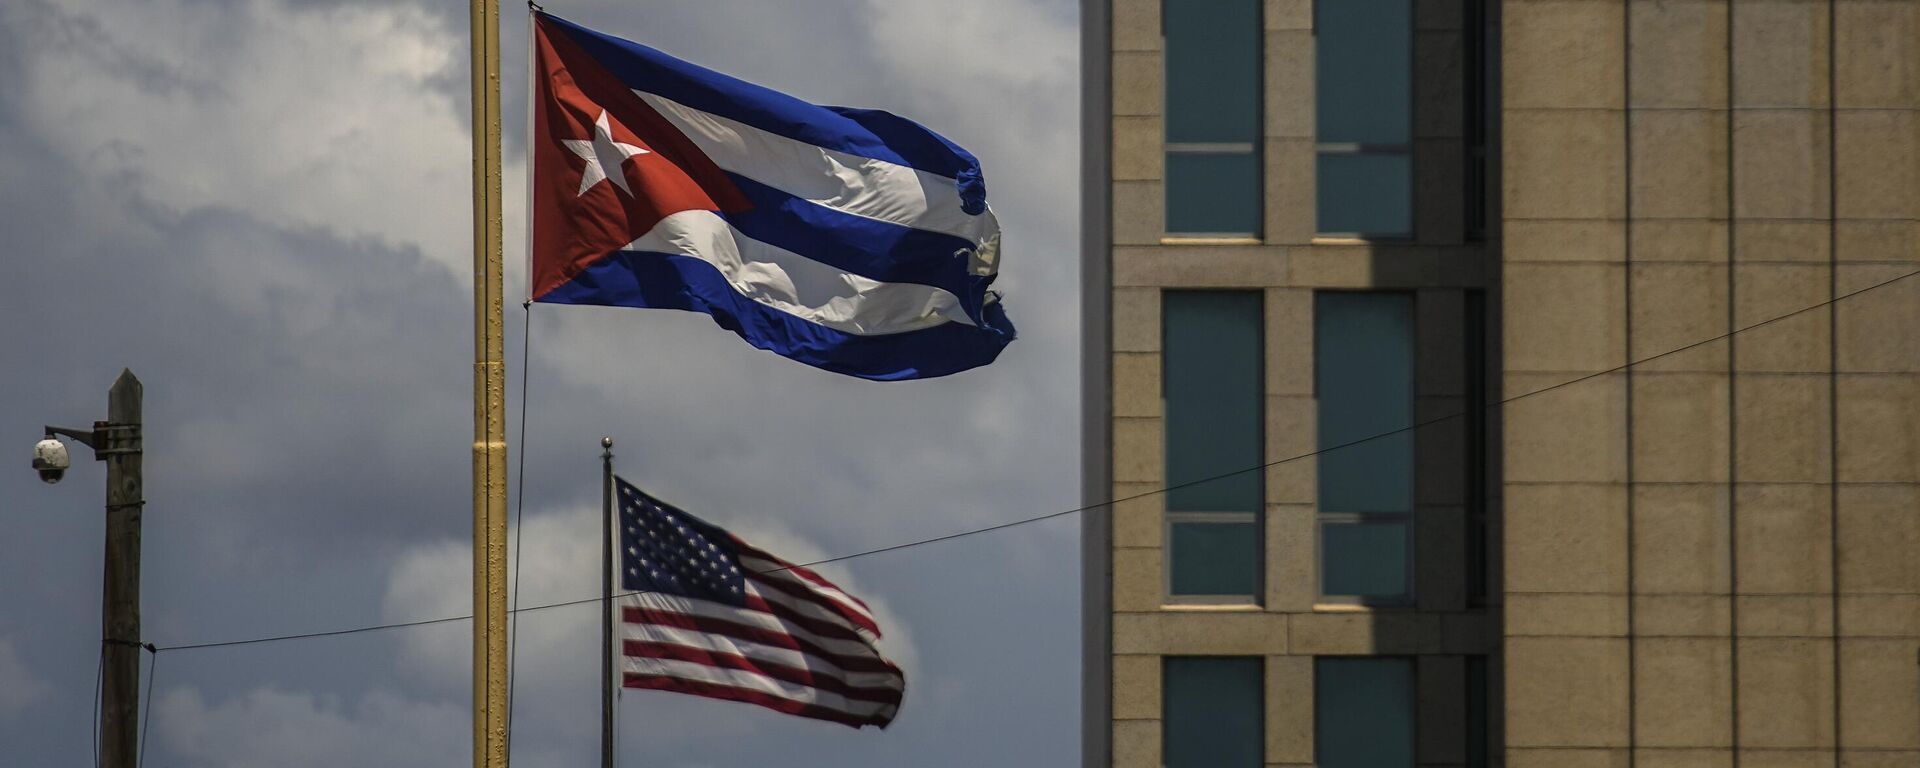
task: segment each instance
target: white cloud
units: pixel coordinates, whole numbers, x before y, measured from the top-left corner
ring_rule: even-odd
[[[49,686],[37,677],[19,655],[10,638],[0,636],[0,717],[7,717],[22,711],[42,700],[50,691]]]
[[[235,209],[280,226],[327,228],[340,233],[417,246],[458,269],[470,231],[467,199],[469,143],[463,106],[436,84],[465,72],[465,34],[424,9],[401,4],[302,5],[280,0],[247,0],[219,8],[188,0],[129,3],[116,0],[62,0],[58,6],[36,1],[19,9],[37,49],[26,60],[20,114],[83,174],[133,185],[149,199],[177,211],[212,206]]]
[[[468,765],[470,758],[469,708],[463,703],[418,701],[389,691],[373,690],[352,699],[260,687],[210,705],[197,689],[176,688],[163,695],[155,706],[156,737],[182,763],[209,768],[306,768]]]
[[[263,0],[0,0],[0,157],[8,158],[0,231],[41,235],[43,257],[19,260],[26,294],[87,296],[143,320],[136,334],[102,333],[108,312],[5,347],[97,406],[95,367],[131,363],[147,381],[157,440],[230,447],[216,467],[155,456],[149,475],[167,524],[150,527],[152,623],[195,640],[355,624],[376,610],[389,621],[466,614],[470,608],[465,479],[468,219],[464,17],[430,4]],[[583,0],[572,12],[696,59],[825,102],[891,109],[943,132],[981,155],[1009,240],[1003,285],[1023,336],[995,366],[942,381],[882,385],[848,381],[747,348],[700,315],[545,307],[537,310],[532,430],[514,458],[529,458],[525,605],[596,593],[598,507],[589,458],[601,433],[619,436],[625,472],[794,561],[839,554],[1070,507],[1074,497],[1074,362],[1075,37],[1070,0],[1006,0],[962,7],[930,0],[833,0],[791,5],[725,0],[637,16],[626,2]],[[1070,548],[1071,524],[1063,523],[822,567],[823,572],[879,609],[887,652],[909,667],[909,703],[888,732],[855,731],[667,693],[628,697],[633,751],[651,765],[753,764],[798,754],[834,755],[834,765],[943,765],[1071,762],[1071,642],[1052,652],[1000,651],[1008,626],[1044,639],[1073,636]],[[157,690],[156,764],[201,765],[364,765],[465,764],[470,638],[465,622],[362,636],[373,651],[255,675],[216,656],[191,688]],[[523,615],[515,762],[573,766],[592,753],[598,619],[591,604]],[[98,619],[71,587],[0,593],[0,612],[37,628],[16,643],[36,666],[0,648],[0,742],[62,756],[86,745],[84,717],[43,732],[5,708],[85,712],[92,651],[43,639],[44,625],[83,639]],[[505,185],[510,293],[523,241],[524,167],[510,157]],[[97,533],[78,528],[49,548],[69,562],[97,556]],[[517,98],[520,29],[506,24],[507,102]],[[37,560],[12,557],[0,566],[48,582]],[[79,684],[8,686],[29,671]],[[56,402],[61,387],[48,385],[8,402]],[[1019,741],[976,738],[1037,722]],[[56,539],[30,534],[12,538],[16,550]],[[8,417],[40,425],[41,406]]]
[[[525,607],[595,596],[599,563],[598,529],[593,527],[594,514],[585,508],[550,514],[530,514],[525,521],[527,547],[521,554],[519,604]],[[383,613],[391,621],[470,614],[472,607],[470,542],[445,540],[411,546],[397,556],[383,602]],[[523,613],[518,622],[519,643],[517,680],[544,680],[567,671],[570,661],[597,648],[598,618],[590,605]],[[471,655],[463,640],[470,635],[470,625],[461,623],[434,627],[405,635],[396,665],[403,673],[441,691],[464,691],[471,685]]]

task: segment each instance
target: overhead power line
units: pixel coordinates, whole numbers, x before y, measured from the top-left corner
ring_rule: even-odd
[[[799,567],[811,567],[953,540],[1050,520],[1166,493],[1252,472],[1419,429],[1466,415],[1465,410],[1385,432],[1274,461],[1163,487],[1090,505],[1010,521],[980,528],[844,554],[799,564]],[[1802,308],[1721,334],[1618,366],[1581,375],[1566,381],[1510,397],[1485,406],[1489,410],[1521,400],[1629,369],[1662,358],[1681,353],[1832,305],[1844,300],[1918,276],[1920,271],[1912,271]],[[471,620],[469,615],[334,630],[215,642],[161,646],[158,650],[192,650],[347,635]],[[553,609],[599,602],[602,598],[594,597],[512,609],[512,613]],[[614,595],[624,597],[644,593],[637,591]]]

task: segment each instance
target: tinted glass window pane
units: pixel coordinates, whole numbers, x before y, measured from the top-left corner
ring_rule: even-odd
[[[1413,432],[1405,428],[1412,426],[1413,362],[1412,299],[1407,294],[1322,292],[1316,295],[1316,388],[1318,411],[1318,448],[1327,451],[1318,456],[1319,499],[1321,512],[1409,512],[1412,508],[1413,472]],[[1368,438],[1374,438],[1347,447],[1336,447]]]
[[[1165,183],[1167,232],[1256,235],[1261,229],[1261,180],[1259,155],[1251,152],[1235,153],[1205,153],[1169,152],[1166,156]]]
[[[1167,768],[1258,768],[1263,765],[1262,662],[1257,658],[1171,658],[1163,663],[1163,765]]]
[[[1413,765],[1412,666],[1407,659],[1379,658],[1316,658],[1315,705],[1316,764],[1318,768],[1408,768]]]
[[[1165,401],[1166,479],[1171,486],[1260,465],[1263,457],[1262,328],[1262,293],[1249,291],[1231,292],[1167,291],[1163,296],[1163,389]],[[1263,505],[1261,475],[1257,470],[1168,492],[1168,511],[1259,511]]]
[[[1166,141],[1180,143],[1256,142],[1260,134],[1259,109],[1262,29],[1259,0],[1165,0],[1163,8],[1166,66]]]
[[[1317,165],[1317,225],[1319,232],[1386,235],[1409,234],[1412,229],[1411,193],[1411,161],[1407,154],[1353,154],[1321,153]]]
[[[1176,522],[1170,526],[1172,568],[1170,591],[1177,595],[1254,595],[1258,589],[1258,526],[1250,521],[1246,523]]]
[[[1321,143],[1359,143],[1406,144],[1410,137],[1411,69],[1411,16],[1409,0],[1323,0],[1314,4],[1316,11],[1317,100],[1318,138]]]
[[[1321,533],[1322,592],[1329,595],[1387,597],[1406,595],[1408,525],[1398,523],[1349,523],[1323,522]]]

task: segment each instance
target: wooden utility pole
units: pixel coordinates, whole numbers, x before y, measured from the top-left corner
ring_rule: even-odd
[[[135,768],[137,754],[139,715],[139,656],[141,636],[140,605],[142,485],[142,384],[129,370],[124,370],[110,390],[107,421],[94,424],[96,457],[107,464],[103,617],[103,667],[101,677],[101,710],[100,755],[104,768]]]
[[[474,441],[472,447],[473,507],[473,657],[473,765],[477,768],[504,768],[508,765],[506,711],[508,663],[507,628],[507,460],[503,315],[500,90],[498,0],[470,0],[473,223],[474,369]]]

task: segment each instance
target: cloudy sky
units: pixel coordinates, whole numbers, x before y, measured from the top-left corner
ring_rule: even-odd
[[[26,465],[41,424],[84,425],[104,415],[105,390],[123,365],[146,381],[145,639],[164,646],[458,615],[468,612],[471,333],[465,4],[441,0],[10,0],[0,4],[0,406],[0,445],[19,460],[0,484],[0,756],[10,765],[77,765],[89,759],[100,600],[101,467],[83,459],[62,485],[42,486]],[[525,604],[593,596],[599,436],[616,437],[622,474],[795,560],[838,555],[1070,508],[1077,502],[1076,13],[1072,0],[708,0],[680,3],[549,2],[551,12],[816,102],[887,109],[927,123],[982,157],[1006,238],[1001,284],[1022,336],[995,365],[939,381],[880,384],[834,376],[751,349],[698,314],[534,306],[525,438],[513,448],[525,461]],[[1071,518],[830,565],[823,571],[874,604],[911,682],[901,718],[885,733],[791,719],[752,707],[644,691],[622,698],[622,754],[627,765],[682,768],[770,763],[830,766],[1068,765],[1078,740],[1077,520]],[[469,626],[452,625],[160,655],[150,721],[150,766],[459,766],[469,764]],[[597,616],[591,606],[524,615],[514,745],[520,766],[586,765],[597,749]],[[504,32],[508,244],[523,244],[526,16],[510,4]],[[511,306],[509,347],[516,414],[526,315]],[[524,295],[522,252],[509,247],[508,295]]]

